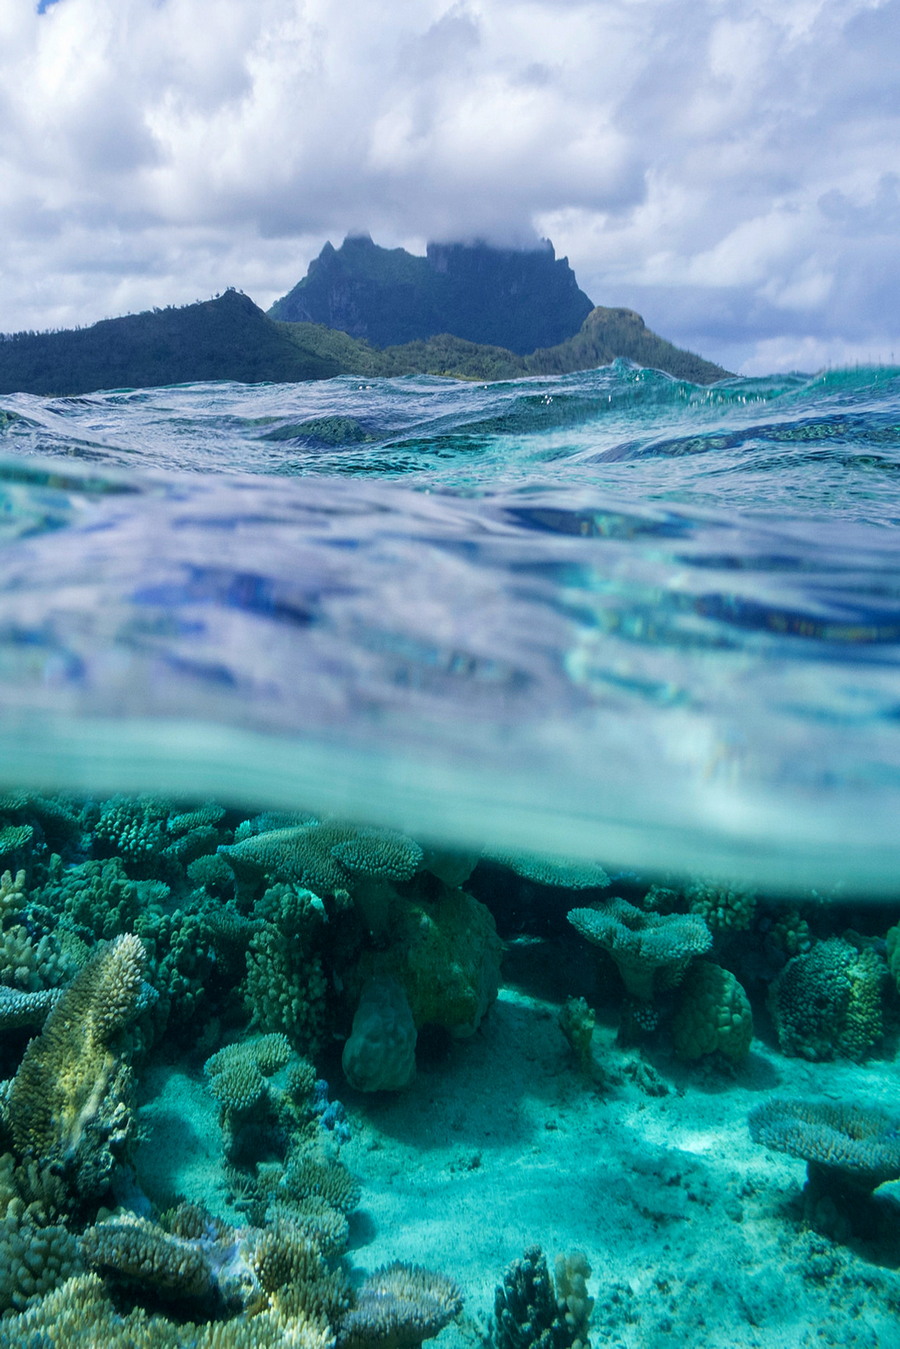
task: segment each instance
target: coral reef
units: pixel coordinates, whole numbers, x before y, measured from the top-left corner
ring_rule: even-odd
[[[712,941],[710,931],[699,915],[662,914],[645,912],[621,898],[613,898],[596,907],[575,909],[569,912],[568,920],[582,936],[610,953],[621,975],[627,991],[635,1000],[650,1001],[657,990],[676,986],[682,979],[691,960],[707,951]]]
[[[753,1033],[752,1011],[745,991],[732,973],[706,959],[698,959],[691,965],[679,989],[679,1003],[672,1022],[672,1034],[676,1053],[680,1058],[691,1060],[718,1052],[732,1060],[738,1060],[748,1054]]]
[[[83,1269],[77,1238],[65,1227],[58,1224],[48,1225],[37,1223],[19,1199],[14,1199],[6,1205],[0,1224],[0,1312],[16,1309],[21,1310],[32,1298],[44,1295]]]
[[[830,938],[815,945],[808,953],[799,955],[788,962],[771,988],[770,1007],[777,1030],[779,1045],[784,1053],[815,1060],[843,1057],[859,1061],[869,1054],[883,1034],[882,990],[885,979],[885,962],[868,946],[861,950],[842,938]]]
[[[755,913],[756,897],[752,891],[736,884],[726,885],[707,880],[697,880],[687,887],[685,894],[688,910],[701,917],[713,933],[739,931],[745,931],[750,928]]]
[[[610,885],[609,876],[598,863],[586,862],[557,855],[535,854],[520,851],[510,852],[491,851],[488,855],[490,859],[506,867],[522,878],[538,884],[574,890],[606,888]]]
[[[342,1057],[342,1067],[349,1083],[358,1090],[366,1092],[401,1089],[410,1083],[415,1073],[416,1027],[404,988],[395,978],[375,977],[365,985],[353,1022],[351,1034],[345,1044]]]
[[[262,1030],[283,1032],[303,1054],[315,1055],[321,1047],[328,1021],[328,985],[320,949],[325,919],[322,901],[310,891],[293,885],[279,884],[268,888],[253,911],[261,925],[249,940],[243,996],[254,1025]]]
[[[312,1097],[317,1075],[312,1064],[296,1055],[286,1035],[270,1033],[226,1046],[210,1057],[204,1065],[211,1092],[220,1103],[226,1143],[226,1155],[234,1162],[251,1155],[266,1137],[284,1138],[312,1116]]]
[[[98,1202],[108,1189],[116,1162],[123,1154],[132,1128],[130,1068],[113,1052],[114,1041],[136,1012],[143,985],[144,949],[138,937],[124,936],[98,951],[64,991],[49,1014],[41,1034],[30,1042],[10,1088],[8,1107],[9,1126],[15,1151],[22,1162],[34,1164],[43,1177],[51,1177],[61,1213]]]

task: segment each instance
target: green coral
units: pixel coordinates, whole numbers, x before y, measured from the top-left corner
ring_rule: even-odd
[[[337,1326],[337,1343],[340,1349],[410,1349],[435,1336],[461,1312],[463,1300],[460,1289],[453,1280],[422,1267],[396,1262],[377,1270],[365,1280],[358,1292],[355,1306],[346,1313]]]
[[[442,1027],[458,1037],[472,1035],[497,996],[503,947],[488,907],[464,891],[445,888],[432,899],[397,898],[392,905],[388,949],[365,952],[359,964],[359,973],[365,978],[393,978],[404,988],[416,1028],[431,1025]]]
[[[114,1053],[115,1040],[135,1014],[141,993],[145,954],[139,938],[123,935],[114,944],[101,948],[69,984],[49,1014],[41,1034],[30,1042],[10,1088],[8,1107],[9,1125],[15,1151],[22,1162],[36,1167],[38,1180],[30,1182],[34,1192],[46,1183],[61,1214],[99,1201],[108,1190],[116,1164],[123,1154],[132,1129],[130,1069]]]
[[[326,1031],[328,1016],[328,982],[320,949],[325,921],[322,903],[311,891],[293,885],[279,884],[268,888],[254,912],[263,923],[249,941],[243,996],[254,1025],[263,1031],[283,1031],[304,1054],[315,1055],[320,1050]]]
[[[731,972],[707,960],[699,959],[692,964],[681,984],[679,1004],[672,1022],[673,1041],[678,1058],[691,1060],[717,1052],[732,1060],[743,1058],[749,1051],[753,1033],[753,1023],[750,1003],[743,988]]]
[[[50,1291],[81,1271],[82,1265],[77,1238],[63,1225],[38,1225],[27,1212],[21,1200],[13,1200],[0,1220],[0,1312],[23,1309],[29,1301]]]
[[[685,891],[688,910],[702,918],[712,932],[745,931],[749,929],[753,920],[756,904],[756,896],[751,890],[736,884],[724,884],[709,880],[698,879],[692,882]]]
[[[0,1031],[22,1027],[40,1027],[62,991],[56,989],[45,989],[25,992],[0,985]]]
[[[869,1054],[883,1033],[882,990],[885,974],[884,964],[874,951],[868,948],[859,949],[842,938],[831,938],[816,944],[809,952],[791,959],[773,984],[770,994],[770,1005],[778,1036],[779,1045],[784,1053],[816,1061],[842,1057],[860,1061]]]
[[[576,890],[608,887],[611,881],[601,864],[553,854],[539,854],[520,851],[492,851],[489,855],[490,859],[510,869],[524,879],[543,885]]]
[[[693,958],[706,953],[712,942],[711,932],[698,914],[671,914],[647,913],[619,897],[592,908],[574,909],[568,913],[568,920],[583,937],[607,950],[616,964],[629,995],[640,1001],[650,1001],[657,990],[678,986]]]

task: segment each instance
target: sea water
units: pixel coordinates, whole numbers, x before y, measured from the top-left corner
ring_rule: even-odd
[[[706,389],[622,364],[558,378],[483,384],[428,378],[249,386],[217,383],[46,400],[24,395],[0,398],[3,511],[0,521],[0,772],[19,784],[104,792],[150,790],[293,809],[297,803],[456,844],[534,847],[633,868],[705,871],[788,888],[834,885],[888,893],[897,886],[900,797],[900,372],[883,368],[727,381]]]
[[[900,1291],[847,1264],[844,1233],[808,1234],[798,1201],[803,1163],[770,1157],[747,1138],[746,1112],[778,1090],[891,1104],[896,1091],[891,990],[884,979],[885,1031],[876,1066],[810,1062],[782,1053],[765,1009],[764,945],[782,916],[820,942],[857,924],[857,948],[882,964],[900,873],[900,369],[874,368],[691,385],[622,362],[582,374],[489,384],[421,377],[255,386],[220,383],[53,398],[0,397],[0,791],[52,794],[93,820],[111,798],[223,806],[223,838],[306,817],[398,831],[427,848],[487,858],[471,886],[509,943],[502,994],[475,1036],[420,1064],[421,1087],[385,1099],[349,1094],[369,1234],[356,1230],[351,1259],[365,1266],[399,1257],[450,1267],[472,1306],[467,1342],[484,1329],[502,1267],[531,1243],[583,1247],[595,1268],[595,1344],[718,1346],[816,1343],[895,1344]],[[620,1024],[623,990],[608,960],[599,984],[565,919],[566,908],[602,902],[604,893],[530,884],[528,854],[558,868],[597,865],[636,903],[656,881],[675,888],[699,877],[730,895],[762,895],[755,927],[715,946],[748,984],[760,1037],[743,1067],[677,1064],[667,1025]],[[203,1055],[249,1031],[221,1010],[196,1026],[203,1050],[177,1045],[139,1071],[144,1143],[126,1207],[144,1214],[158,1169],[217,1123],[202,1077]],[[592,1069],[582,1081],[555,1024],[566,997],[594,992],[600,1009]],[[347,1094],[333,1045],[323,1058],[333,1094]],[[215,1208],[214,1188],[189,1191],[187,1162],[181,1193]],[[519,858],[518,882],[499,864]],[[770,1198],[780,1183],[794,1209]]]

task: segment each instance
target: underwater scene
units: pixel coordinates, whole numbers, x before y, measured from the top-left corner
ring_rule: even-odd
[[[881,367],[694,385],[619,362],[581,374],[489,384],[417,377],[278,385],[205,384],[64,398],[0,396],[0,1349],[93,1346],[342,1349],[613,1349],[900,1346],[900,370]]]

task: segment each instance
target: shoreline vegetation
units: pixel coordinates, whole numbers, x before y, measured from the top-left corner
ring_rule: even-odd
[[[234,289],[204,301],[103,320],[83,328],[0,335],[0,393],[20,392],[46,396],[77,396],[101,390],[154,387],[209,381],[292,383],[346,375],[366,378],[423,375],[483,381],[559,375],[607,365],[619,357],[701,385],[729,377],[728,371],[659,337],[630,309],[595,306],[579,288],[566,259],[556,259],[551,244],[525,253],[479,245],[430,246],[427,259],[379,247],[364,236],[347,239],[338,251],[328,244],[296,287],[264,313],[250,297]]]

